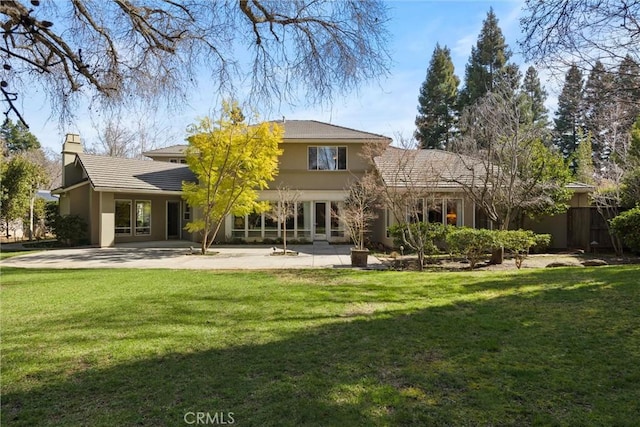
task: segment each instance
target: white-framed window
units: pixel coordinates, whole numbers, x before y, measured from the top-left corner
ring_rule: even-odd
[[[330,233],[331,237],[344,237],[344,225],[340,218],[340,214],[342,209],[344,209],[344,204],[340,202],[331,202],[331,215],[330,224],[331,228]]]
[[[135,235],[151,235],[151,200],[136,200],[135,221]]]
[[[192,220],[191,219],[191,207],[186,201],[184,202],[183,203],[183,220],[188,221]]]
[[[347,169],[347,148],[338,146],[308,146],[308,170],[330,171]]]
[[[115,235],[131,235],[132,228],[131,227],[131,218],[132,200],[124,200],[116,199],[115,202]]]

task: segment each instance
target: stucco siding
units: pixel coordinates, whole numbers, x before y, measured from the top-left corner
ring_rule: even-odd
[[[167,201],[173,201],[180,204],[178,223],[180,224],[179,235],[181,235],[182,228],[180,218],[182,218],[182,199],[178,196],[151,195],[147,194],[123,193],[116,193],[113,200],[130,200],[132,203],[132,230],[130,235],[116,235],[115,240],[116,243],[167,240]],[[135,230],[135,203],[138,201],[151,201],[151,221],[150,234],[142,235],[136,235]]]

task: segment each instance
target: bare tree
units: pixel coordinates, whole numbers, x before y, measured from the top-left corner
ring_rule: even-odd
[[[376,210],[379,206],[379,184],[376,176],[371,173],[367,173],[359,180],[351,184],[348,188],[348,194],[345,200],[344,206],[336,213],[354,244],[355,249],[360,250],[365,250],[365,236],[370,230],[371,223],[377,218]]]
[[[197,75],[204,70],[208,71],[215,90],[225,96],[238,95],[238,88],[248,89],[248,99],[270,103],[278,99],[289,101],[298,93],[311,102],[330,101],[334,93],[349,91],[365,80],[380,78],[388,73],[389,57],[387,50],[387,7],[381,0],[217,0],[107,0],[96,2],[87,0],[39,1],[8,0],[0,2],[0,14],[4,18],[0,29],[3,39],[0,50],[5,60],[2,71],[2,93],[15,113],[20,114],[14,103],[19,91],[26,85],[38,84],[44,89],[57,113],[64,119],[70,115],[80,94],[88,94],[108,103],[120,103],[133,98],[149,100],[165,99],[171,103],[183,101],[195,84]]]
[[[618,62],[630,53],[636,62],[640,62],[640,2],[633,0],[565,0],[549,1],[527,0],[524,9],[525,14],[521,21],[524,37],[521,43],[526,60],[540,60],[548,65],[559,64],[567,65],[572,62],[580,61],[591,66],[598,60],[609,63]]]
[[[271,210],[266,212],[266,215],[278,223],[282,225],[283,235],[283,255],[287,255],[287,221],[292,218],[297,214],[296,205],[301,196],[300,191],[292,189],[286,186],[280,185],[277,189],[278,200],[272,206]]]
[[[442,188],[448,184],[442,177],[442,168],[443,164],[441,155],[448,156],[454,155],[438,150],[419,150],[414,140],[406,140],[399,135],[396,140],[404,148],[389,147],[381,154],[375,158],[376,169],[379,176],[378,189],[383,205],[393,217],[400,236],[403,246],[416,252],[418,260],[418,269],[423,270],[426,255],[435,250],[434,239],[434,227],[428,224],[428,219],[424,214],[431,209],[442,209]]]
[[[94,127],[97,131],[97,141],[87,148],[87,152],[97,154],[113,157],[130,158],[137,158],[141,157],[141,151],[135,133],[131,130],[118,118],[110,117],[100,124],[94,122]]]
[[[465,193],[499,229],[508,229],[511,224],[525,215],[533,217],[545,214],[559,213],[565,210],[570,194],[565,187],[570,176],[559,154],[554,153],[543,144],[544,130],[527,120],[528,113],[520,97],[507,90],[498,90],[488,94],[464,112],[460,122],[462,131],[461,135],[454,145],[459,161],[450,165],[452,179],[463,188]]]

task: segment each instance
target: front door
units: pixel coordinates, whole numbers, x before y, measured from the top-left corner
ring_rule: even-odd
[[[326,216],[327,202],[315,202],[314,217],[314,240],[327,240],[327,214]]]
[[[167,201],[167,239],[180,239],[180,202],[176,201]]]

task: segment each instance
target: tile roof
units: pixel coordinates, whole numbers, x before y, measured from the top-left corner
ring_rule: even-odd
[[[189,181],[195,182],[196,178],[187,165],[165,162],[118,158],[78,153],[77,158],[86,172],[91,184],[96,190],[105,189],[116,189],[132,191],[150,191],[154,192],[173,191],[182,191],[182,181]]]
[[[471,182],[473,175],[469,167],[475,164],[475,168],[482,168],[481,163],[466,156],[460,156],[454,153],[435,149],[403,149],[390,146],[382,155],[374,159],[377,169],[386,185],[397,187],[436,188],[446,189],[451,188],[461,188],[460,182]],[[475,178],[479,178],[478,171]]]
[[[284,140],[296,140],[300,139],[323,140],[350,140],[361,141],[376,140],[391,141],[391,139],[385,136],[327,123],[313,120],[286,120],[282,121],[272,121],[284,126],[285,131]]]
[[[286,120],[284,121],[271,121],[284,126],[285,130],[283,140],[288,141],[311,140],[309,141],[327,140],[363,142],[368,141],[385,141],[390,142],[391,138],[381,135],[362,131],[313,120]],[[184,156],[184,151],[188,145],[180,144],[154,150],[144,152],[143,155],[150,157],[161,157]]]

